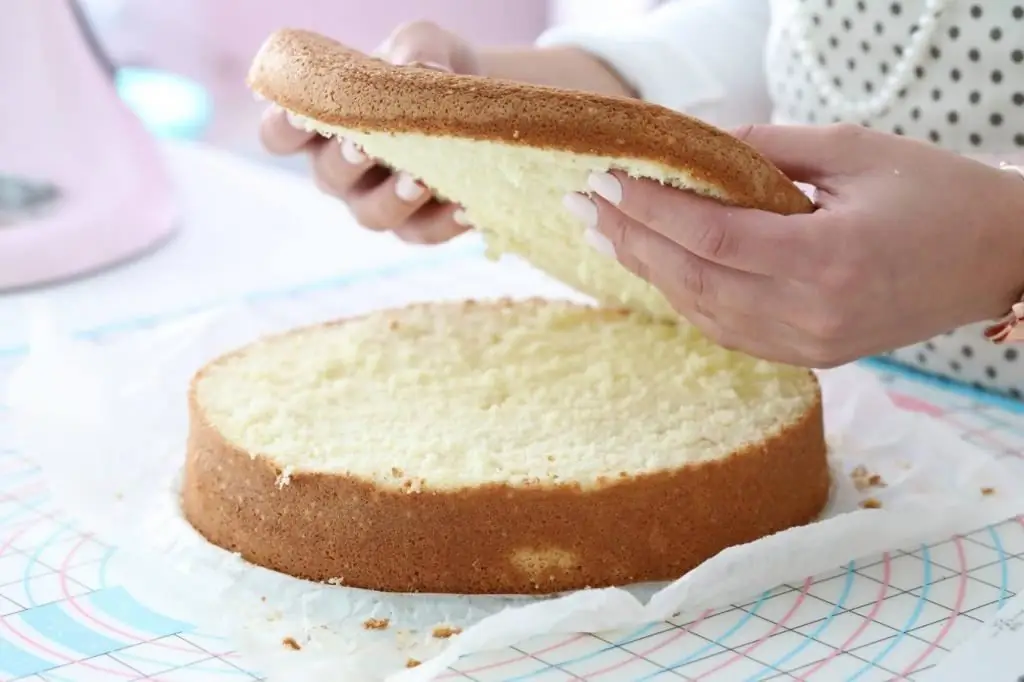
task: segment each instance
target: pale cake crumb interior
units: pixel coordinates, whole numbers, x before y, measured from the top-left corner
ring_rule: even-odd
[[[595,309],[564,302],[533,301],[510,304],[435,304],[374,313],[367,317],[269,338],[211,364],[196,381],[196,398],[204,416],[227,440],[253,456],[267,457],[293,481],[304,472],[348,474],[388,488],[448,490],[493,483],[514,485],[576,483],[586,488],[621,476],[657,472],[728,457],[748,445],[761,443],[804,417],[817,399],[817,386],[809,372],[762,361],[715,346],[690,326],[653,321],[641,314]]]
[[[543,271],[608,305],[644,310],[658,318],[678,319],[678,315],[659,291],[621,266],[617,261],[596,253],[584,240],[581,222],[566,210],[562,202],[565,193],[588,191],[587,180],[591,171],[623,170],[632,176],[650,179],[722,199],[721,192],[712,184],[702,182],[686,172],[647,160],[590,155],[486,140],[420,134],[359,131],[336,127],[290,112],[289,116],[295,124],[327,136],[352,139],[370,156],[416,176],[441,197],[457,197],[474,227],[482,234],[493,257],[508,253],[518,255]]]

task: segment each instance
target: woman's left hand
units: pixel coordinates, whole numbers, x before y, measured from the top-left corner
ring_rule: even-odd
[[[565,204],[587,223],[589,242],[661,290],[681,314],[721,345],[767,359],[809,367],[830,367],[919,341],[965,324],[1003,316],[1024,290],[1024,181],[1021,177],[921,142],[843,124],[823,127],[753,126],[736,133],[795,181],[815,185],[817,209],[813,213],[787,216],[730,206],[650,181],[631,179],[620,173],[591,175],[590,186],[596,196],[568,195]]]

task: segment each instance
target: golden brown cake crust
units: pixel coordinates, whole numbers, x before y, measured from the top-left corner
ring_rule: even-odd
[[[450,74],[417,67],[395,66],[366,56],[319,34],[286,28],[269,37],[254,60],[249,75],[249,86],[258,94],[291,111],[329,125],[359,130],[449,136],[532,146],[609,157],[645,160],[688,172],[701,181],[719,188],[729,203],[784,214],[811,212],[813,204],[784,174],[746,143],[708,124],[660,106],[636,100],[472,76]]]
[[[300,578],[390,592],[527,594],[675,579],[726,548],[815,520],[829,500],[830,482],[820,399],[795,423],[763,443],[719,460],[661,473],[608,480],[587,491],[571,485],[506,486],[492,485],[455,491],[385,489],[351,476],[294,472],[280,485],[281,470],[271,460],[245,452],[226,441],[204,416],[195,392],[202,370],[193,381],[189,394],[190,428],[182,496],[184,516],[210,543],[239,554],[249,562]]]

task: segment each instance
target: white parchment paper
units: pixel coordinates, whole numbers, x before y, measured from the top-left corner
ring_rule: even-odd
[[[852,366],[820,373],[835,482],[833,498],[821,521],[726,550],[671,584],[585,591],[549,598],[411,595],[393,595],[302,581],[252,566],[202,540],[180,516],[177,489],[186,432],[185,390],[191,373],[214,356],[270,332],[418,300],[530,295],[575,298],[570,291],[513,262],[497,265],[476,259],[443,268],[370,281],[336,291],[206,312],[174,323],[94,341],[73,341],[59,333],[59,322],[36,310],[36,330],[31,353],[12,378],[9,396],[24,451],[39,460],[59,501],[80,523],[120,549],[122,577],[139,598],[172,615],[226,634],[249,663],[274,680],[420,682],[435,678],[462,655],[512,645],[534,636],[632,627],[734,602],[773,587],[831,569],[856,558],[948,538],[1024,512],[1024,479],[987,453],[968,445],[941,423],[895,409],[873,375]],[[883,476],[886,488],[857,491],[847,474],[858,465]],[[437,624],[465,628],[457,638],[437,639],[430,634]],[[373,632],[362,627],[367,618],[388,618],[389,628]],[[882,509],[860,509],[859,502],[869,495],[881,501]],[[407,670],[409,658],[423,663]]]

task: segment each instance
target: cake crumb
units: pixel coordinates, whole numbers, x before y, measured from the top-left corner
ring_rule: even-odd
[[[298,651],[302,648],[299,644],[294,638],[289,636],[290,637],[286,637],[282,640],[282,644],[286,647],[294,651]]]
[[[368,630],[384,630],[388,628],[390,624],[389,619],[384,618],[380,619],[374,618],[369,618],[363,624],[364,628]]]
[[[392,476],[398,478],[402,477],[404,474],[403,470],[397,467],[392,467],[391,472]]]
[[[291,482],[291,476],[293,472],[293,467],[289,466],[286,466],[277,478],[275,484],[278,489],[282,489]]]
[[[456,635],[461,634],[462,630],[461,628],[452,626],[436,626],[432,632],[432,637],[439,639],[447,639]]]
[[[984,496],[989,496],[994,495],[996,491],[994,487],[981,487],[981,494]]]
[[[340,586],[344,584],[344,579],[341,577],[335,577],[329,578],[326,582],[330,585],[335,586]]]
[[[396,320],[391,320],[388,325],[389,329],[393,331],[398,329],[400,325],[398,321]]]
[[[872,497],[866,499],[861,502],[860,506],[865,509],[878,509],[882,508],[882,503],[877,499]]]
[[[418,659],[409,658],[406,662],[406,668],[415,668],[421,665],[421,663]]]
[[[860,492],[873,488],[882,488],[887,487],[885,482],[879,474],[870,472],[865,465],[857,465],[849,474],[850,478],[853,483],[855,488]]]

